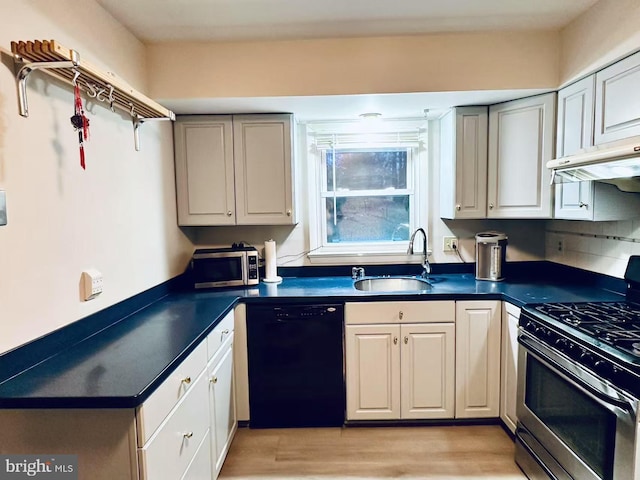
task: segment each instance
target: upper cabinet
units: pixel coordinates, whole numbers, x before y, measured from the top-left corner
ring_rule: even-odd
[[[617,64],[594,75],[589,76],[558,91],[558,114],[556,142],[556,154],[558,158],[572,155],[594,145],[594,111],[599,104],[601,113],[596,116],[596,125],[600,119],[600,126],[595,129],[596,138],[603,133],[601,129],[603,118],[615,118],[609,112],[609,93],[603,103],[603,88],[607,88],[606,83],[601,81],[602,73],[619,65]],[[600,182],[584,181],[555,184],[555,218],[562,219],[598,221],[608,221],[636,217],[640,205],[640,195],[622,192],[614,186]],[[640,118],[640,93],[636,105],[637,117]],[[636,91],[640,91],[640,74],[636,78]],[[631,115],[634,109],[633,104],[629,110],[624,110],[623,115]],[[600,96],[596,96],[596,80]],[[625,129],[617,129],[617,135]],[[610,105],[615,104],[615,96]],[[618,87],[611,87],[612,92]],[[622,123],[628,122],[629,118]]]
[[[488,106],[480,107],[458,107],[451,110],[440,119],[441,154],[440,189],[440,217],[448,219],[486,218],[487,206],[487,146],[488,124]]]
[[[554,157],[554,145],[556,93],[551,93],[494,105],[489,108],[488,189],[488,218],[552,218],[552,199],[550,183],[550,173],[545,164]]]
[[[574,154],[583,149],[593,145],[593,131],[595,76],[590,76],[559,90],[558,95],[558,102],[556,148],[556,157],[562,157]]]
[[[178,223],[183,226],[295,224],[292,152],[292,116],[288,114],[267,115],[207,116],[180,116],[174,126]]]
[[[595,122],[594,143],[597,145],[634,136],[640,135],[640,51],[600,71],[595,74]]]

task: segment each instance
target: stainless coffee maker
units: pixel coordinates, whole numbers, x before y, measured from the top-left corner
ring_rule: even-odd
[[[506,259],[507,236],[503,233],[494,231],[483,232],[477,233],[475,237],[476,241],[476,279],[480,280],[499,281],[504,279],[504,270]]]

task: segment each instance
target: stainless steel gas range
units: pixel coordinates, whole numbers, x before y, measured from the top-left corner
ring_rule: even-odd
[[[530,479],[617,480],[640,480],[640,430],[639,426],[640,372],[640,256],[631,256],[624,276],[628,286],[626,299],[620,302],[550,303],[526,306],[522,311],[519,323],[518,383],[517,400],[516,461]]]

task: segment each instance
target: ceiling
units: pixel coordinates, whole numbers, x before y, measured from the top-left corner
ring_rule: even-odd
[[[313,38],[418,34],[433,32],[538,29],[554,29],[561,28],[593,5],[598,0],[355,0],[96,0],[143,42],[183,41],[188,40],[211,41]]]
[[[237,41],[399,35],[461,31],[551,29],[561,28],[595,4],[597,0],[321,0],[96,0],[114,17],[143,42],[202,41]],[[247,98],[190,99],[156,99],[177,113],[237,113],[292,112],[301,120],[356,118],[360,113],[377,112],[391,118],[423,116],[425,108],[429,109],[431,118],[452,105],[468,105],[489,104],[540,93],[540,90],[514,91],[454,92],[371,95]]]

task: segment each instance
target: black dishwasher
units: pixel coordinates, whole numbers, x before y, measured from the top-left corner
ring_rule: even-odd
[[[247,335],[249,382],[250,427],[256,428],[342,426],[345,419],[345,407],[346,399],[343,360],[343,328],[344,306],[340,304],[249,305],[247,307]]]

